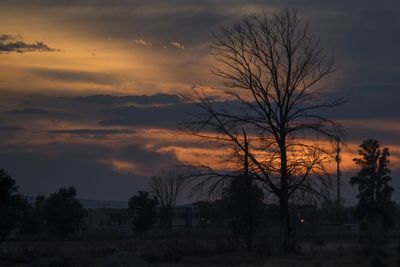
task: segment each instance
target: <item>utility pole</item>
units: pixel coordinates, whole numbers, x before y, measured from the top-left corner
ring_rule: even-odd
[[[246,133],[244,129],[242,129],[244,138],[244,177],[246,186],[246,190],[247,212],[247,222],[248,224],[246,242],[246,247],[247,251],[251,251],[252,249],[252,241],[254,233],[253,224],[253,219],[254,221],[253,215],[251,199],[251,191],[252,183],[251,179],[249,175],[249,144]]]
[[[340,175],[341,177],[340,168],[340,164],[341,160],[340,155],[341,151],[340,144],[340,138],[341,137],[337,136],[336,141],[336,155],[335,159],[337,167],[337,196],[336,215],[336,223],[339,224],[339,219],[338,221],[339,216],[339,212],[341,204],[341,199],[340,180]]]

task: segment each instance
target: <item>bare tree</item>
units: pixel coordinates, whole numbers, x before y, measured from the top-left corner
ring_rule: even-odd
[[[172,229],[172,215],[174,207],[175,207],[177,198],[183,187],[183,175],[177,168],[173,168],[159,170],[159,173],[153,176],[150,183],[150,186],[159,203],[161,207],[162,215],[166,216],[168,229]]]
[[[332,57],[326,57],[319,46],[319,41],[310,33],[308,25],[298,18],[296,11],[283,10],[273,15],[264,14],[247,17],[230,28],[222,28],[220,32],[214,34],[211,48],[217,63],[212,69],[212,73],[224,80],[223,92],[230,101],[218,102],[203,90],[186,91],[183,95],[185,100],[196,105],[199,112],[183,124],[186,133],[210,140],[232,149],[235,155],[228,160],[243,161],[243,154],[248,158],[248,172],[272,194],[279,200],[281,225],[281,252],[285,253],[294,248],[293,226],[290,214],[290,204],[295,197],[325,197],[332,181],[326,166],[333,159],[327,144],[342,134],[340,125],[322,115],[322,112],[340,105],[343,101],[325,101],[320,88],[315,85],[332,72]],[[218,188],[223,178],[230,177],[229,171],[217,171],[208,166],[208,174],[197,184],[197,188],[208,186],[212,189]],[[248,143],[240,133],[244,128],[252,141]]]

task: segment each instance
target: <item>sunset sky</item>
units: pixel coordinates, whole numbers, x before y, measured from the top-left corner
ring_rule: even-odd
[[[380,139],[381,144],[390,148],[393,183],[397,191],[393,197],[400,202],[400,107],[400,2],[396,0],[373,1],[369,0],[336,1],[300,0],[247,1],[243,0],[209,0],[205,1],[171,0],[0,0],[0,167],[10,173],[20,186],[20,193],[28,195],[49,194],[61,187],[72,185],[77,188],[79,197],[93,199],[126,200],[139,189],[146,189],[149,177],[159,169],[186,161],[214,162],[225,152],[177,134],[177,123],[194,107],[182,102],[176,94],[194,87],[202,87],[211,92],[222,86],[221,81],[209,74],[209,67],[215,63],[209,48],[211,32],[230,25],[246,15],[263,11],[271,12],[282,7],[297,8],[301,17],[310,23],[312,31],[320,37],[322,47],[328,54],[333,53],[337,70],[322,86],[333,97],[347,97],[348,103],[330,114],[331,118],[341,122],[345,128],[348,147],[345,151],[343,166],[346,197],[350,202],[354,200],[354,191],[348,187],[348,178],[357,171],[351,160],[355,155],[355,148],[366,138]]]

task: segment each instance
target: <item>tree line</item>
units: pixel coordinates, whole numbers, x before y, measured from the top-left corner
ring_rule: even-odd
[[[0,192],[1,236],[2,241],[16,226],[21,234],[28,234],[47,232],[62,238],[66,238],[83,226],[82,219],[85,215],[85,210],[77,198],[75,187],[62,188],[48,197],[39,194],[32,205],[25,198],[17,193],[18,187],[14,179],[3,170],[0,170]],[[394,226],[395,203],[391,200],[394,189],[390,184],[389,153],[389,148],[381,149],[378,140],[368,139],[361,144],[358,151],[359,157],[353,160],[360,168],[357,174],[350,179],[350,184],[358,187],[358,203],[355,208],[354,215],[360,222],[361,228],[364,232],[378,231],[381,235]],[[183,192],[187,178],[180,168],[171,167],[160,171],[151,178],[149,183],[150,191],[139,191],[129,199],[128,205],[132,215],[130,223],[133,231],[140,233],[152,229],[158,219],[161,228],[172,230],[173,211],[178,198]],[[265,192],[249,175],[239,175],[232,178],[224,187],[219,198],[213,202],[201,201],[196,204],[204,208],[208,205],[221,206],[224,211],[219,211],[225,218],[229,218],[231,230],[243,237],[248,250],[252,250],[252,244],[258,228],[263,220],[262,215],[266,208],[266,197]],[[202,217],[209,218],[218,216],[207,216],[207,211],[203,210]],[[328,205],[328,209],[332,209],[332,205]]]
[[[76,190],[74,187],[64,188],[60,188],[59,191],[52,194],[48,197],[41,195],[36,196],[35,203],[31,204],[22,196],[17,194],[18,188],[14,179],[7,173],[3,170],[0,170],[0,195],[1,199],[0,206],[0,241],[5,240],[13,230],[17,229],[20,234],[28,235],[33,234],[42,234],[47,233],[62,238],[66,238],[75,232],[80,228],[84,214],[84,210],[81,204],[76,198]]]

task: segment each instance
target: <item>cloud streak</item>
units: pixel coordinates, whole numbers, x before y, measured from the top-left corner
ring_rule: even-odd
[[[147,47],[152,46],[152,43],[148,41],[143,40],[145,39],[139,38],[141,39],[135,39],[133,42],[136,44]]]
[[[17,35],[2,34],[1,36],[0,34],[0,53],[8,53],[15,52],[19,53],[34,52],[51,52],[58,51],[58,50],[50,47],[46,44],[43,42],[37,41],[33,43],[27,43],[21,40],[19,40],[23,38],[21,36]]]
[[[0,34],[0,42],[9,41],[15,41],[22,38],[22,36],[18,35],[2,34]]]
[[[125,134],[129,134],[133,133],[133,131],[128,129],[69,129],[67,130],[56,130],[48,131],[48,133],[55,134],[62,134],[81,135],[102,135],[102,136],[106,135]]]
[[[49,113],[47,110],[34,108],[28,108],[24,109],[18,109],[5,111],[4,114],[9,115],[30,115],[34,116],[39,115],[48,115]]]
[[[185,49],[184,45],[176,41],[171,41],[170,44],[174,47],[178,49],[183,50]]]

